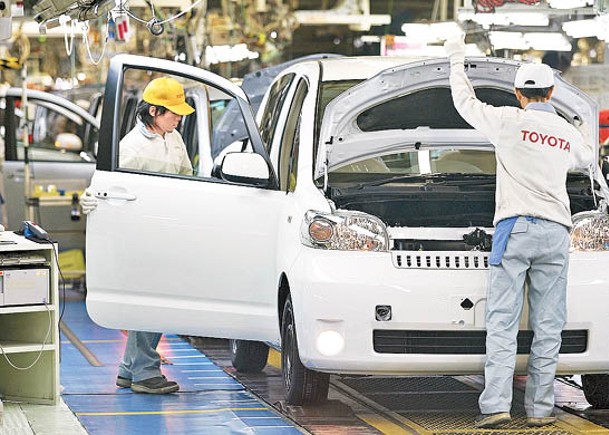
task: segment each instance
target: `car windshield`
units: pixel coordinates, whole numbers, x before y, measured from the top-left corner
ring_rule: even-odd
[[[444,184],[459,185],[471,184],[480,186],[495,182],[496,166],[495,154],[493,149],[465,149],[457,147],[444,147],[440,149],[413,150],[365,158],[337,167],[329,172],[329,181],[331,185],[363,189],[368,187],[399,184],[417,184],[440,185]],[[568,180],[587,180],[586,175],[579,172],[571,172]]]
[[[362,159],[339,167],[330,172],[331,179],[340,179],[381,184],[386,181],[402,179],[406,180],[410,178],[420,176],[424,177],[441,174],[480,175],[489,175],[494,176],[496,169],[496,163],[493,150],[477,150],[453,148],[443,148],[441,149],[415,150]]]

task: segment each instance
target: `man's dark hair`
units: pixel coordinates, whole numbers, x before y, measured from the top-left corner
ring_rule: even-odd
[[[154,122],[154,118],[150,115],[149,110],[152,107],[156,107],[156,111],[157,115],[161,115],[165,113],[168,109],[162,106],[156,106],[146,102],[142,100],[138,105],[136,110],[136,114],[137,118],[141,120],[145,125],[149,127],[153,126]]]
[[[521,94],[526,97],[533,100],[538,100],[546,98],[553,87],[549,87],[545,88],[518,88]]]

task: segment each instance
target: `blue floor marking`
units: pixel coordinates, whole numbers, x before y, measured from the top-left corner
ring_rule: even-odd
[[[188,343],[175,336],[163,336],[158,348],[159,352],[174,364],[162,366],[163,374],[180,384],[180,393],[168,395],[155,395],[135,394],[129,389],[120,389],[115,386],[118,365],[123,354],[126,338],[120,331],[102,328],[94,324],[87,315],[84,302],[70,300],[65,305],[64,322],[104,365],[100,367],[91,366],[76,348],[61,334],[61,370],[60,379],[63,399],[91,435],[114,434],[207,434],[211,435],[236,434],[293,435],[302,433],[287,420],[246,391],[243,386]]]

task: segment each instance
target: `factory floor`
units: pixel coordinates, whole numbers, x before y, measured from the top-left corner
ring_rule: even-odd
[[[299,407],[286,405],[278,351],[271,350],[267,367],[259,374],[240,374],[232,368],[226,340],[195,337],[164,336],[157,349],[168,362],[162,366],[163,374],[180,384],[179,393],[166,395],[137,394],[115,386],[117,370],[127,338],[121,331],[102,328],[93,323],[87,315],[83,292],[67,291],[61,324],[60,403],[56,406],[5,402],[0,425],[0,435],[203,434],[207,435],[242,434],[268,435],[287,434],[339,435],[416,434],[426,435],[505,434],[567,435],[572,434],[609,434],[609,410],[593,410],[586,401],[577,379],[556,378],[555,384],[558,422],[542,428],[527,428],[523,404],[524,378],[520,377],[515,382],[511,424],[496,430],[473,429],[473,419],[478,412],[477,401],[484,382],[481,376],[388,377],[376,376],[362,377],[332,376],[328,401],[320,406]]]

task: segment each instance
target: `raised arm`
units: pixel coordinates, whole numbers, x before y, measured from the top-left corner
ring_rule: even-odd
[[[465,50],[464,33],[457,36],[449,38],[445,44],[445,50],[448,56],[450,63],[450,78],[451,92],[455,108],[465,121],[477,130],[484,134],[495,145],[501,131],[503,113],[506,108],[502,107],[495,107],[482,102],[477,98],[472,85],[464,70]]]

